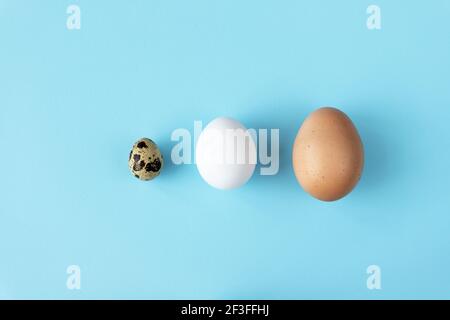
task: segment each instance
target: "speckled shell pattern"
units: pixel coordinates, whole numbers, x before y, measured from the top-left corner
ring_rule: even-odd
[[[157,145],[150,139],[146,138],[142,138],[135,143],[130,153],[128,162],[129,168],[135,177],[141,180],[151,180],[159,175],[163,167],[163,158],[161,153]]]

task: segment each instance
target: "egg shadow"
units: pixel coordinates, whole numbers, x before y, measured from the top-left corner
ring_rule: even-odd
[[[388,128],[395,126],[395,119],[394,119],[380,108],[371,107],[371,105],[368,101],[364,110],[354,108],[351,112],[347,114],[352,120],[358,131],[364,148],[364,166],[361,178],[359,182],[359,188],[372,197],[378,196],[380,191],[384,189],[395,180],[402,170],[402,166],[401,162],[403,151],[401,141],[397,141]],[[364,105],[363,101],[360,105]]]
[[[164,166],[161,172],[160,178],[167,179],[171,179],[176,176],[182,173],[187,164],[177,164],[173,163],[171,156],[172,148],[179,142],[171,140],[171,132],[167,132],[159,136],[154,139],[160,149],[162,155],[164,160]]]
[[[241,120],[246,127],[255,129],[257,134],[259,129],[267,129],[269,135],[267,139],[268,143],[267,149],[270,154],[271,146],[270,142],[271,138],[270,129],[279,129],[279,168],[277,173],[273,175],[261,175],[261,167],[269,167],[270,165],[262,165],[258,162],[255,172],[251,182],[260,187],[255,187],[256,192],[260,192],[259,188],[267,188],[268,185],[284,192],[298,192],[299,185],[296,180],[292,167],[292,148],[298,131],[304,119],[311,111],[311,104],[304,101],[293,101],[280,101],[258,106],[251,112],[247,112],[239,116],[239,120]]]

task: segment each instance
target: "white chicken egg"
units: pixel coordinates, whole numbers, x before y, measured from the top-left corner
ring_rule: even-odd
[[[210,185],[218,189],[232,189],[237,188],[243,185],[250,179],[254,172],[257,160],[256,145],[251,133],[240,122],[230,118],[223,117],[219,117],[210,122],[201,133],[198,139],[196,147],[196,160],[197,168],[202,178]]]

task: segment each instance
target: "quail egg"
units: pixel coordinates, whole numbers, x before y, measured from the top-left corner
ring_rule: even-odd
[[[150,139],[146,138],[142,138],[135,143],[129,155],[129,159],[128,164],[130,170],[135,177],[141,180],[151,180],[158,176],[163,166],[163,158],[161,153],[157,145]]]

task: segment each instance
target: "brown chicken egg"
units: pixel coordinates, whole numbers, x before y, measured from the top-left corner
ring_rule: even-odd
[[[357,130],[348,116],[340,110],[330,107],[323,107],[311,113],[303,123],[296,137],[293,148],[293,165],[295,176],[303,189],[317,199],[325,201],[335,201],[347,195],[355,186],[361,177],[364,160],[363,146]]]

